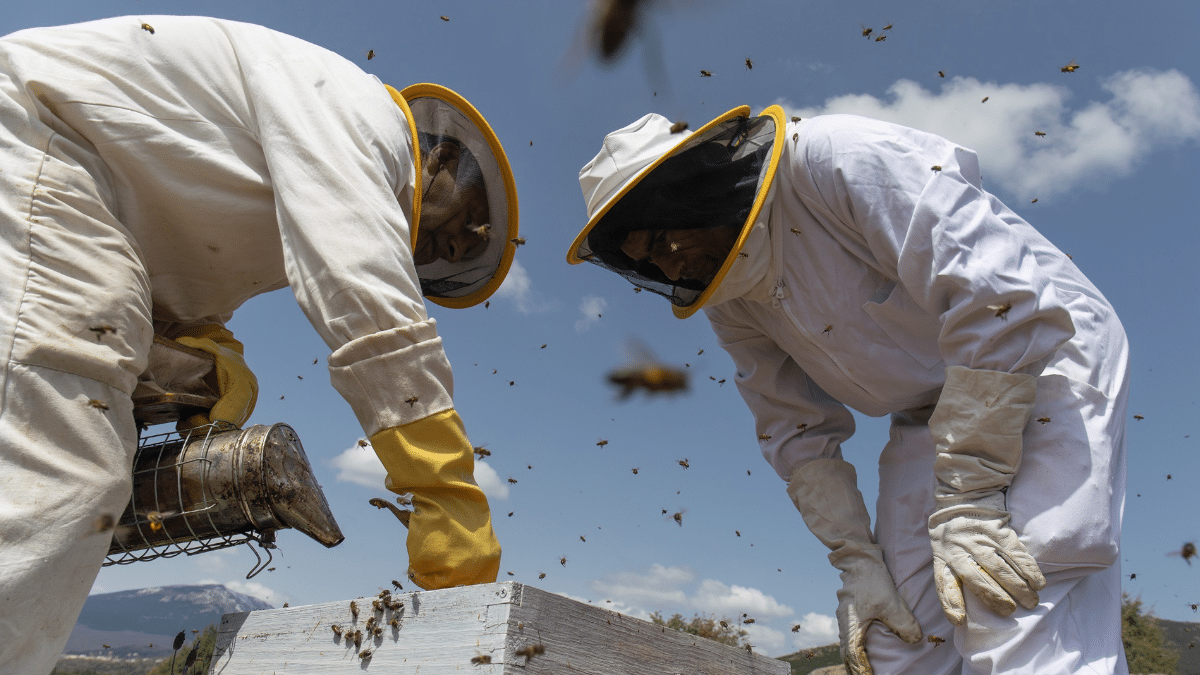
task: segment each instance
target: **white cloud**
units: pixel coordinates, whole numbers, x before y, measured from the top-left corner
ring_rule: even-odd
[[[955,77],[943,85],[940,92],[930,92],[912,80],[898,80],[883,99],[861,93],[830,98],[820,107],[798,108],[785,100],[778,101],[790,114],[805,117],[833,113],[854,113],[932,132],[979,152],[985,181],[997,184],[1015,195],[1044,197],[1083,185],[1130,174],[1154,147],[1200,139],[1200,95],[1192,82],[1179,71],[1128,70],[1107,78],[1102,86],[1112,96],[1107,102],[1091,102],[1073,111],[1066,106],[1071,94],[1065,85],[982,82],[970,77]],[[1046,131],[1046,137],[1035,137],[1034,130]]]
[[[625,572],[610,574],[592,582],[590,587],[604,598],[630,605],[659,608],[669,606],[683,606],[688,604],[687,595],[681,588],[694,580],[694,574],[690,569],[683,567],[666,567],[654,563],[647,574],[639,574],[635,572]]]
[[[257,582],[243,580],[223,581],[218,581],[214,579],[204,579],[197,582],[199,584],[221,584],[231,591],[258,598],[276,607],[281,607],[284,602],[290,602],[289,597],[262,584]]]
[[[598,322],[603,311],[606,307],[607,303],[605,299],[601,297],[588,295],[583,297],[579,309],[583,316],[575,324],[575,330],[578,332],[583,332],[589,329]]]
[[[373,449],[369,445],[365,447],[356,444],[333,458],[330,462],[333,467],[337,469],[336,480],[354,483],[370,488],[377,489],[382,488],[387,475],[386,471]]]
[[[800,622],[801,627],[799,631],[795,633],[792,639],[792,649],[801,649],[827,645],[839,641],[839,633],[836,617],[814,613],[807,613]]]
[[[716,580],[705,579],[700,584],[690,601],[692,606],[704,612],[737,617],[744,613],[755,619],[773,619],[794,615],[794,609],[778,603],[773,597],[764,594],[761,590],[736,585],[728,586]]]
[[[365,447],[356,444],[333,458],[330,462],[337,471],[336,480],[349,482],[375,489],[384,488],[387,472],[375,452],[369,445]],[[506,499],[509,495],[509,490],[507,485],[486,462],[480,460],[475,462],[475,478],[480,487],[489,498],[498,499]]]
[[[528,315],[534,313],[546,311],[552,308],[552,304],[536,299],[531,279],[522,265],[514,259],[505,279],[495,293],[493,297],[497,299],[506,299],[513,302],[520,313]]]
[[[509,495],[509,487],[506,480],[500,478],[496,471],[488,464],[484,461],[476,460],[474,474],[476,481],[486,496],[490,499],[507,499]]]

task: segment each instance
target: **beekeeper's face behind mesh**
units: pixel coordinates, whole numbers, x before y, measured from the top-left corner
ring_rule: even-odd
[[[477,162],[455,139],[446,139],[433,145],[421,161],[422,181],[421,215],[413,261],[418,265],[425,265],[440,259],[451,263],[477,258],[487,250],[490,234],[488,197]]]
[[[628,233],[620,250],[636,262],[645,260],[658,267],[667,278],[675,282],[687,280],[700,282],[705,288],[711,283],[736,242],[741,227],[731,226],[711,229],[675,230],[636,230]]]

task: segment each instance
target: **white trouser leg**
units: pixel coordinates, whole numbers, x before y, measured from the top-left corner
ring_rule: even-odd
[[[134,244],[112,214],[107,198],[90,173],[81,168],[89,150],[53,134],[38,148],[15,138],[8,121],[11,106],[0,102],[0,155],[5,161],[0,177],[0,675],[40,675],[51,671],[72,629],[108,547],[112,531],[99,531],[108,518],[117,519],[128,502],[136,434],[129,395],[145,362],[152,336],[149,283]]]

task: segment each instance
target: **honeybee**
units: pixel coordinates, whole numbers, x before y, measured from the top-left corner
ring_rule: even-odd
[[[634,475],[638,475],[639,471],[639,468],[635,467],[631,470],[633,474]]]
[[[449,22],[450,20],[447,16],[443,15],[442,14],[439,18],[445,22]]]
[[[583,535],[579,535],[581,536],[579,537],[582,542],[586,543],[586,539]]]
[[[151,34],[155,34],[155,30],[150,24],[142,22],[141,28]]]
[[[364,651],[359,652],[358,657],[363,660],[367,660],[367,659],[371,658],[372,654],[373,654],[373,650],[369,649],[362,650]]]
[[[546,577],[546,573],[544,572],[539,572],[538,579],[540,580],[545,578]]]
[[[945,76],[945,75],[944,71],[939,70],[938,72],[938,76],[941,78],[944,78]]]
[[[107,644],[102,644],[102,647],[105,649],[111,649],[111,646]]]
[[[1031,201],[1031,203],[1036,203],[1038,202],[1038,198],[1033,198]]]
[[[802,624],[796,624],[791,628],[791,632],[796,633],[800,631],[802,626],[800,625]]]
[[[565,567],[567,561],[567,557],[565,556],[561,556],[560,559],[560,565],[564,567]]]
[[[626,348],[635,355],[636,362],[632,365],[611,371],[606,378],[610,383],[621,388],[619,400],[627,399],[635,390],[642,389],[649,395],[680,392],[688,390],[688,376],[683,370],[658,362],[648,348],[636,341],[629,341]]]
[[[151,511],[146,513],[146,519],[152,531],[157,532],[163,528],[163,520],[168,515],[158,511]]]
[[[398,590],[403,590],[402,584],[398,581],[396,580],[392,580],[391,582],[392,586]]]
[[[881,30],[886,31],[890,30],[893,26],[891,23],[887,23]]]
[[[404,506],[410,506],[412,503],[411,493],[408,493],[404,495],[397,496],[395,500],[399,505]]]
[[[384,602],[381,599],[377,598],[372,601],[372,605],[375,612],[382,613],[385,608]],[[374,620],[372,617],[372,621]]]
[[[931,165],[931,170],[935,172],[940,172],[943,168],[939,165],[933,165],[932,167]]]
[[[994,311],[996,317],[1006,320],[1007,314],[1012,308],[1011,302],[1005,302],[1001,304],[988,305],[987,309]]]
[[[412,396],[408,398],[403,401],[407,403],[410,405],[410,409],[419,400],[417,396]]]
[[[935,635],[927,635],[927,641],[935,645],[935,647],[940,644],[945,642],[945,639]]]
[[[773,437],[771,435],[763,433],[764,434],[758,434],[758,439],[761,440],[769,440]]]
[[[688,122],[684,121],[678,121],[671,125],[670,130],[670,134],[675,134],[680,133],[688,129]]]
[[[375,57],[375,53],[373,49],[369,49],[367,52],[366,56],[367,60],[371,60]]]
[[[480,654],[472,658],[471,661],[472,664],[477,665],[492,664],[492,656],[484,654]]]
[[[351,601],[349,607],[352,617],[356,618],[358,615],[358,607],[356,601]]]
[[[700,73],[701,77],[710,77],[712,76],[712,72],[707,70],[701,70]]]
[[[678,461],[678,464],[685,469],[689,469],[690,465],[687,459],[685,458]]]
[[[357,446],[365,448],[370,446],[369,442],[365,439],[359,439],[357,442]]]
[[[361,630],[355,630],[353,636],[353,641],[356,648],[360,647],[362,642],[363,634]]]
[[[317,364],[319,359],[314,359],[313,364],[313,365]]]
[[[509,484],[517,484],[518,480],[514,478],[510,477],[507,479]]]
[[[795,134],[794,132],[792,139],[794,142],[798,142],[798,132],[796,132]],[[796,228],[792,228],[793,231],[796,231]]]
[[[801,431],[802,432],[808,429],[808,424],[803,422],[801,423],[797,424],[796,429]]]
[[[395,629],[400,629],[400,623],[399,618],[393,617],[389,622],[389,626]]]
[[[752,70],[753,66],[754,65],[752,60],[748,57],[746,57],[745,62],[745,63],[747,70]]]
[[[873,32],[873,28],[864,26],[866,24],[860,24],[862,31],[861,35],[868,39]]]
[[[878,36],[877,36],[874,41],[877,42],[881,42],[886,40],[887,36],[882,34]]]
[[[1069,73],[1073,73],[1080,67],[1076,60],[1072,59],[1070,63],[1060,68],[1060,72]]]
[[[1035,130],[1035,136],[1040,137],[1044,137],[1048,134],[1045,132],[1039,130]]]
[[[742,624],[752,624],[756,623],[756,619],[748,617],[743,620]]]
[[[527,662],[535,656],[538,655],[544,654],[546,648],[541,644],[530,644],[525,647],[515,651],[514,654],[518,656],[524,656]]]
[[[683,514],[686,512],[686,509],[678,511],[672,515],[673,520],[681,527],[682,527]]]
[[[822,332],[822,334],[826,334],[831,332],[833,328],[833,324],[826,324]]]
[[[109,409],[108,405],[102,401],[97,399],[89,399],[87,404],[91,407],[95,408],[102,411],[108,411]]]
[[[699,349],[699,352],[698,350],[697,355],[701,355],[703,354],[705,350],[703,349]]]
[[[490,308],[490,300],[484,302],[485,309],[486,309]]]
[[[1197,556],[1197,550],[1194,542],[1188,542],[1183,545],[1179,551],[1170,553],[1170,555],[1176,555],[1181,556],[1188,565],[1191,566],[1191,559]]]
[[[474,453],[481,459],[490,456],[491,452],[487,450],[485,446],[475,446],[473,449]]]
[[[104,335],[108,333],[114,333],[115,335],[116,329],[110,325],[99,325],[97,326],[91,327],[87,330],[94,332],[98,341]],[[144,26],[148,24],[143,24]]]
[[[111,514],[102,514],[95,519],[94,526],[94,531],[101,533],[106,532],[114,528],[116,521],[115,517]]]
[[[791,119],[792,122],[798,122],[802,121],[802,118],[798,116],[792,116]]]
[[[600,439],[596,442],[596,446],[601,447],[602,447],[606,446],[609,442],[608,440],[604,439]]]
[[[1141,415],[1135,415],[1133,416],[1135,420],[1142,420],[1145,418]]]
[[[740,538],[742,536],[738,530],[735,530],[735,535]]]
[[[368,633],[372,632],[376,625],[377,621],[375,617],[371,615],[367,620],[364,627]],[[381,611],[380,609],[375,611]]]
[[[526,244],[525,238],[521,237],[515,237],[511,239],[510,238],[509,242],[514,244],[514,246],[518,247]]]
[[[1036,419],[1036,421],[1044,425],[1050,422],[1051,422],[1051,418],[1047,416],[1043,416]]]
[[[1189,603],[1189,605],[1193,612],[1197,612],[1200,607],[1200,603]]]
[[[990,96],[985,96],[981,101],[981,103],[985,103],[989,100]]]

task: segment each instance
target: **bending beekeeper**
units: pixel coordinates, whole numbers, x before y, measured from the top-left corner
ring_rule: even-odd
[[[669,300],[680,319],[702,308],[736,368],[736,382],[754,417],[762,452],[781,477],[809,529],[832,550],[828,559],[841,573],[838,616],[843,658],[853,673],[1126,673],[1120,622],[1121,589],[1118,551],[1125,481],[1124,435],[1128,355],[1125,334],[1111,306],[1065,254],[983,188],[975,153],[929,133],[855,116],[832,115],[788,123],[778,105],[756,117],[737,108],[690,135],[671,134],[669,120],[653,114],[607,136],[600,152],[579,174],[590,220],[569,250],[568,262],[594,262]],[[891,438],[879,459],[880,488],[874,529],[841,445],[855,430],[849,407],[871,416],[891,415]]]
[[[407,540],[411,580],[427,589],[495,581],[500,555],[485,497],[474,481],[472,448],[453,405],[451,369],[421,296],[451,308],[480,303],[499,286],[513,259],[517,223],[516,190],[502,148],[486,122],[460,95],[436,85],[414,85],[399,93],[330,51],[261,27],[215,19],[167,16],[110,19],[70,26],[20,31],[0,39],[0,256],[0,322],[0,673],[48,673],[53,668],[109,547],[110,528],[129,502],[132,459],[137,439],[130,397],[156,333],[215,355],[222,399],[201,422],[244,424],[254,405],[257,385],[224,321],[249,297],[288,286],[328,347],[332,384],[351,405],[388,472],[388,488],[415,496]]]

